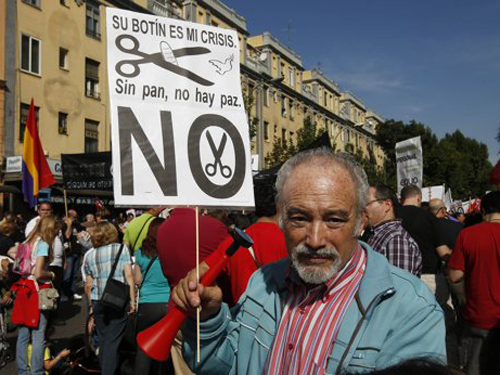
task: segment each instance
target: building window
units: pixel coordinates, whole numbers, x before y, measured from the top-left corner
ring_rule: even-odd
[[[270,104],[269,103],[270,97],[269,99],[270,94],[270,90],[269,87],[265,86],[264,89],[264,105],[267,107],[269,107]]]
[[[328,94],[326,90],[324,91],[323,92],[324,106],[328,108]]]
[[[292,68],[289,68],[288,71],[288,77],[289,85],[292,87],[294,87],[294,72]]]
[[[282,95],[281,98],[281,111],[282,117],[286,117],[287,113],[287,106],[288,98]]]
[[[96,99],[99,99],[99,62],[86,58],[85,82],[85,88],[86,96]]]
[[[86,35],[95,38],[100,39],[101,36],[100,31],[100,11],[98,3],[91,0],[86,0]]]
[[[40,8],[41,4],[41,0],[23,0],[23,2],[36,7]]]
[[[67,70],[68,68],[68,50],[63,48],[59,48],[59,67],[62,69]]]
[[[67,122],[68,114],[61,112],[59,112],[58,115],[58,130],[59,134],[62,134],[67,135],[68,133],[67,126]]]
[[[264,140],[268,141],[269,139],[269,123],[266,121],[264,121]]]
[[[30,105],[25,103],[21,103],[20,110],[20,123],[19,140],[21,143],[24,142],[24,138],[27,120]],[[35,106],[35,115],[37,124],[38,124],[39,118],[39,107]]]
[[[287,132],[286,129],[282,129],[282,134],[281,138],[282,144],[285,148],[286,145],[286,136]]]
[[[30,36],[23,34],[21,38],[21,70],[29,72],[35,74],[40,75],[41,55],[41,41]]]
[[[98,152],[98,128],[99,122],[87,119],[85,121],[85,152],[87,153]]]
[[[289,115],[291,120],[294,120],[294,104],[293,100],[290,99],[288,102],[289,106],[288,107]]]

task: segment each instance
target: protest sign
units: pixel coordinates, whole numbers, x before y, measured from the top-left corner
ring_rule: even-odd
[[[113,180],[111,158],[111,152],[99,152],[97,153],[71,154],[62,154],[63,185],[64,189],[71,190],[92,190],[113,191]]]
[[[163,205],[174,206],[178,205],[240,207],[254,206],[248,126],[241,92],[238,36],[235,31],[166,18],[107,8],[107,51],[109,88],[111,108],[112,150],[114,170],[114,191],[116,205]]]
[[[445,199],[445,186],[443,185],[439,185],[437,186],[425,187],[421,189],[422,195],[422,201],[424,202],[428,202],[432,199],[437,198],[443,200]]]
[[[423,165],[423,161],[421,141],[420,136],[414,138],[408,139],[404,141],[396,143],[395,151],[396,151],[397,175],[398,195],[404,187],[408,185],[415,185],[422,189]]]

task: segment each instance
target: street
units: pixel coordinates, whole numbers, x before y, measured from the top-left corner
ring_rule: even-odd
[[[61,302],[57,314],[53,319],[53,323],[47,336],[47,342],[53,346],[54,350],[51,354],[55,356],[61,350],[69,346],[70,342],[76,338],[81,338],[83,341],[86,316],[86,308],[82,300],[80,301],[75,301]],[[16,361],[14,360],[0,370],[2,375],[17,375]],[[15,349],[17,335],[17,331],[8,334],[8,340],[11,348]]]

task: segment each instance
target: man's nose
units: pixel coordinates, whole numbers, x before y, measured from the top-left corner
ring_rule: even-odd
[[[306,245],[312,249],[316,249],[321,248],[326,246],[326,229],[323,223],[319,221],[315,221],[310,224],[308,229],[306,241]]]

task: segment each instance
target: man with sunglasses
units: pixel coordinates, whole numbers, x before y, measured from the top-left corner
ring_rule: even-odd
[[[394,207],[397,205],[397,199],[394,192],[388,187],[384,185],[378,185],[369,187],[368,196],[368,202],[366,208],[366,212],[371,229],[370,234],[366,240],[369,245],[376,251],[382,254],[395,266],[404,269],[420,278],[422,267],[422,256],[419,247],[415,241],[403,227],[400,219],[396,219]]]

